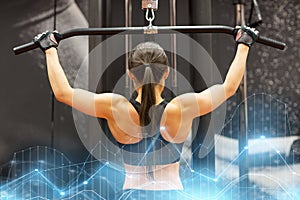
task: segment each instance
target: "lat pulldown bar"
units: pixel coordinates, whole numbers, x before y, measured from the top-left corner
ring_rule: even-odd
[[[115,27],[111,28],[84,28],[72,29],[61,33],[62,37],[62,40],[72,37],[76,36],[93,35],[113,35],[118,34],[124,32],[124,34],[144,34],[144,30],[148,27]],[[175,31],[182,33],[222,33],[226,34],[233,35],[233,27],[218,25],[211,25],[207,26],[165,26],[155,27],[160,34],[171,34]],[[259,35],[257,42],[272,47],[283,50],[285,48],[286,44],[282,42],[265,37]],[[33,42],[29,42],[31,43],[24,44],[20,46],[13,48],[13,50],[16,55],[38,48],[38,45]],[[129,33],[125,31],[131,31]]]

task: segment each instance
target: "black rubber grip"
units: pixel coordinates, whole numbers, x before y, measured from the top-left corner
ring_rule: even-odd
[[[143,34],[145,27],[113,27],[109,28],[82,28],[74,29],[61,33],[62,37],[62,40],[65,39],[76,36],[85,35],[113,35],[121,33],[136,34]],[[178,32],[183,33],[221,33],[233,35],[234,28],[228,26],[216,25],[211,25],[209,26],[165,26],[155,27],[159,33],[164,34],[170,34]],[[256,42],[282,50],[286,48],[286,44],[263,36],[259,36],[258,41]],[[38,48],[38,45],[32,42],[13,48],[13,50],[16,55]]]
[[[263,36],[259,36],[259,39],[258,37],[257,42],[262,44],[276,48],[282,50],[284,50],[286,46],[286,44],[282,42],[269,38]]]
[[[32,50],[39,47],[38,46],[38,45],[33,42],[29,42],[31,43],[24,44],[20,46],[14,47],[13,50],[15,54],[16,55]]]

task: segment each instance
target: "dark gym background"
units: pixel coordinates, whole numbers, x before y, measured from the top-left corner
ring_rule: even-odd
[[[51,124],[50,87],[46,76],[44,56],[40,50],[36,50],[16,56],[13,54],[12,47],[31,41],[34,35],[48,29],[53,30],[53,1],[17,0],[19,1],[3,1],[0,8],[1,28],[0,34],[1,42],[0,53],[1,57],[0,62],[1,77],[0,82],[1,87],[0,122],[0,166],[10,161],[14,152],[34,146],[51,146]],[[259,1],[264,23],[259,29],[262,35],[286,42],[288,47],[284,52],[258,44],[252,47],[248,62],[248,95],[262,92],[273,96],[288,104],[289,114],[292,130],[291,134],[299,135],[300,127],[299,121],[300,115],[299,101],[300,93],[299,79],[300,75],[300,47],[299,43],[300,37],[300,4],[298,0],[281,1],[277,0]],[[229,0],[188,0],[177,0],[177,25],[210,24],[217,24],[234,26],[234,8]],[[88,154],[81,142],[74,126],[71,109],[66,106],[56,102],[55,106],[54,127],[54,138],[53,143],[55,148],[64,153],[74,162],[82,162]],[[89,10],[93,8],[89,3],[94,1],[76,0],[58,0],[57,30],[62,31],[77,27],[88,27],[88,21],[92,20]],[[231,36],[214,34],[210,39],[210,35],[193,35],[211,54],[218,67],[224,76],[234,55],[235,44]],[[76,37],[63,42],[59,49],[61,61],[71,83],[76,75],[76,71],[84,58],[88,53],[88,37]],[[101,6],[101,18],[98,25],[107,26],[124,26],[124,2],[119,0],[103,1],[99,0]],[[155,25],[169,25],[169,2],[161,0],[156,16]],[[144,15],[140,8],[140,1],[134,0],[133,5],[133,26],[144,26]],[[190,80],[195,89],[200,91],[205,88],[198,77],[191,76]],[[233,110],[240,101],[239,93],[229,101],[228,109],[229,113]],[[183,66],[179,66],[179,70],[186,74],[192,74],[192,71],[187,71]]]

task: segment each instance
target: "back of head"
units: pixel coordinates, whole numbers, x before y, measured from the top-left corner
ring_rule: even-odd
[[[129,69],[131,73],[135,76],[136,85],[142,87],[142,97],[139,115],[140,121],[141,126],[145,126],[149,124],[152,119],[152,125],[156,124],[154,116],[149,116],[149,111],[152,106],[156,104],[156,98],[154,88],[154,86],[160,83],[164,74],[168,68],[168,59],[165,52],[161,46],[156,43],[152,42],[145,42],[139,44],[130,52],[129,57]]]
[[[158,63],[166,65],[168,65],[168,60],[164,50],[159,44],[152,42],[146,42],[138,44],[130,53],[129,60],[129,69],[131,69],[143,64],[148,63]]]

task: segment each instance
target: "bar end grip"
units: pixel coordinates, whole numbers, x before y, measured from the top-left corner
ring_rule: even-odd
[[[272,39],[262,36],[259,36],[258,40],[257,38],[257,42],[265,45],[273,47],[278,49],[283,50],[286,48],[286,44],[282,42]]]
[[[16,56],[17,55],[18,55],[28,51],[32,50],[39,47],[38,46],[38,45],[33,42],[29,42],[31,43],[24,44],[13,48],[13,50]]]

